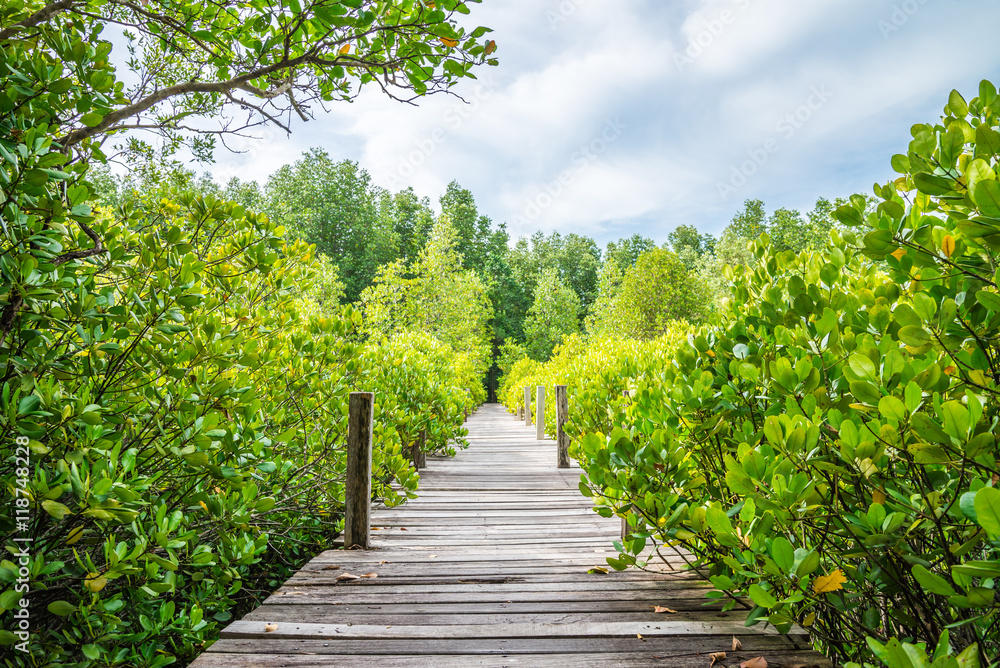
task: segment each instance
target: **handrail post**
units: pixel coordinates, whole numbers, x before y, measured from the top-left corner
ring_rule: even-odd
[[[536,440],[540,441],[545,439],[545,385],[538,385],[536,395]]]
[[[371,483],[374,393],[368,392],[354,392],[350,394],[349,405],[346,473],[344,543],[345,548],[359,547],[363,549],[370,549],[370,531]]]
[[[427,467],[426,459],[427,429],[422,429],[420,432],[419,440],[418,461],[420,470]]]
[[[532,423],[531,410],[531,390],[530,386],[524,386],[524,413],[525,425],[529,427]]]
[[[570,439],[565,430],[565,425],[568,420],[568,397],[567,386],[563,385],[555,385],[556,417],[557,461],[557,468],[570,468],[570,460],[568,452]]]

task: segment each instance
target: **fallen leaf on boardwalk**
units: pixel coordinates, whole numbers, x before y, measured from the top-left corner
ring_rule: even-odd
[[[848,580],[844,575],[841,570],[837,569],[828,575],[816,577],[813,586],[815,594],[821,594],[835,591],[843,589],[842,584]]]
[[[712,662],[711,662],[710,666],[713,666],[720,662],[726,658],[727,654],[726,652],[716,652],[708,654]]]
[[[742,649],[742,644],[740,640],[733,635],[732,642],[732,651],[738,651]]]
[[[338,575],[335,579],[335,581],[349,580],[353,580],[360,579],[360,576],[354,575],[346,572]]]
[[[637,638],[643,641],[645,641],[645,639],[641,634],[637,633]]]
[[[378,577],[377,573],[373,572],[369,573],[363,574],[359,577],[364,578],[374,578]]]
[[[653,606],[655,613],[677,613],[677,611],[665,606],[655,605],[657,606]]]
[[[763,656],[760,656],[741,663],[739,668],[768,668],[768,663]]]
[[[593,567],[586,572],[589,574],[608,574],[608,569],[603,567]]]
[[[429,555],[428,559],[429,558],[436,558],[439,556],[437,555]]]
[[[402,531],[408,531],[408,529],[404,527],[400,527],[399,530]]]
[[[278,625],[273,623],[267,623],[264,628],[265,632],[272,632],[278,629]]]
[[[339,570],[341,566],[337,565],[329,565],[324,567],[320,570]]]
[[[382,529],[379,527],[371,527],[372,532],[373,531],[377,531]]]
[[[379,562],[380,564],[384,564],[391,563],[390,561],[384,560]]]

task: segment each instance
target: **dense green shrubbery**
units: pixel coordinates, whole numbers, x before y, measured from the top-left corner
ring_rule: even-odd
[[[163,665],[192,658],[246,596],[240,589],[275,568],[329,542],[341,526],[347,397],[354,390],[377,392],[375,495],[390,504],[399,503],[416,488],[417,477],[401,447],[414,441],[410,421],[434,434],[434,447],[461,435],[462,411],[473,406],[469,373],[462,370],[463,358],[431,340],[397,340],[384,347],[363,343],[354,332],[361,315],[344,306],[322,314],[304,290],[316,268],[305,245],[284,243],[272,222],[227,203],[185,196],[152,209],[134,209],[125,221],[107,213],[86,217],[84,224],[103,240],[104,250],[88,261],[60,261],[59,248],[79,244],[59,223],[31,216],[13,231],[24,235],[1,260],[7,289],[23,295],[21,309],[11,314],[1,353],[5,413],[0,419],[5,444],[27,436],[30,464],[25,466],[8,447],[0,471],[6,490],[26,500],[23,524],[10,502],[0,516],[0,529],[9,552],[17,552],[13,538],[31,537],[29,573],[32,650],[54,665],[87,659],[130,665]],[[23,596],[15,587],[20,563],[9,556],[0,565],[5,644],[14,643],[12,615]],[[12,175],[24,174],[20,161],[12,162]]]
[[[621,357],[618,369],[597,377],[580,367],[563,382],[603,387],[576,393],[570,401],[575,454],[587,471],[582,485],[603,515],[628,515],[632,530],[613,566],[625,569],[651,542],[685,548],[731,609],[739,599],[752,601],[748,623],[769,622],[784,632],[795,622],[810,629],[815,640],[840,661],[882,662],[897,668],[991,664],[1000,652],[1000,611],[994,595],[1000,571],[1000,479],[995,432],[1000,415],[1000,305],[998,259],[1000,248],[1000,186],[996,170],[1000,149],[1000,97],[986,81],[970,103],[953,92],[940,125],[915,125],[909,153],[892,158],[899,178],[874,190],[881,200],[874,212],[860,195],[836,213],[842,223],[860,232],[835,233],[825,250],[796,254],[771,250],[765,236],[753,245],[756,263],[733,271],[733,297],[712,322],[696,331],[672,356],[636,367]],[[628,377],[631,401],[612,400],[623,383],[618,376]]]

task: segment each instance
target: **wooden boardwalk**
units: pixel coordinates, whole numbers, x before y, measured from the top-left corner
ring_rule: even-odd
[[[710,666],[709,653],[727,651],[724,665],[733,666],[762,655],[770,666],[830,666],[829,662],[810,650],[805,635],[781,636],[759,627],[744,628],[745,612],[722,613],[718,604],[705,606],[709,585],[690,572],[679,571],[587,573],[616,553],[611,545],[620,533],[620,520],[600,518],[579,491],[580,468],[557,470],[555,443],[535,441],[534,431],[496,405],[486,405],[468,421],[470,447],[453,459],[431,458],[421,475],[420,498],[399,508],[374,510],[373,551],[328,550],[315,558],[253,612],[224,629],[220,640],[191,665],[195,668],[307,666],[454,667],[477,666],[582,667]],[[741,640],[743,651],[732,652],[733,635]],[[665,606],[677,612],[656,614],[653,606]]]

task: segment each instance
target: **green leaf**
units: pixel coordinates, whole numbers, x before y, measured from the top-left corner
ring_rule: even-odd
[[[994,313],[1000,313],[1000,294],[986,290],[981,290],[976,293],[976,300],[981,304]]]
[[[942,577],[930,571],[922,565],[915,565],[911,571],[914,577],[923,589],[931,593],[946,596],[956,595],[956,592],[949,582]]]
[[[88,127],[95,127],[99,125],[103,120],[103,115],[93,112],[89,112],[91,113],[84,114],[80,120],[82,124]]]
[[[44,500],[41,504],[44,510],[51,516],[58,520],[61,520],[68,515],[72,514],[69,508],[63,504],[52,500]]]
[[[853,381],[849,383],[851,392],[860,402],[873,406],[877,406],[882,398],[882,394],[875,385],[866,381]]]
[[[879,401],[878,405],[880,414],[887,419],[891,419],[900,422],[905,421],[906,412],[906,408],[902,401],[893,396],[885,396]]]
[[[956,90],[954,90],[950,93],[948,106],[949,112],[954,116],[958,118],[965,118],[969,113],[969,107],[962,95]]]
[[[790,573],[794,563],[794,550],[790,542],[784,536],[779,536],[772,541],[771,552],[772,557],[779,568],[785,573]]]
[[[923,172],[915,174],[913,178],[915,186],[919,192],[933,196],[939,196],[948,194],[954,191],[956,185],[953,180],[943,177]]]
[[[899,340],[908,345],[914,347],[919,347],[930,344],[932,340],[931,335],[922,327],[914,326],[901,327],[898,333]]]
[[[863,378],[867,378],[873,380],[877,379],[877,370],[870,358],[865,355],[859,354],[853,354],[849,360],[849,365],[852,371],[857,375]]]
[[[59,600],[48,603],[47,610],[53,614],[60,616],[68,616],[78,611],[78,608],[65,600]]]
[[[995,537],[1000,536],[1000,490],[992,487],[984,487],[976,492],[974,503],[978,524],[992,536]]]
[[[733,533],[733,528],[729,517],[720,509],[713,507],[706,508],[706,521],[709,527],[718,534],[723,534],[727,535]]]
[[[755,604],[768,609],[772,608],[777,605],[777,600],[767,591],[757,584],[752,584],[748,589],[748,594]]]
[[[987,216],[995,218],[1000,218],[1000,183],[994,180],[982,180],[977,182],[973,190],[972,195],[973,201],[982,213]]]

